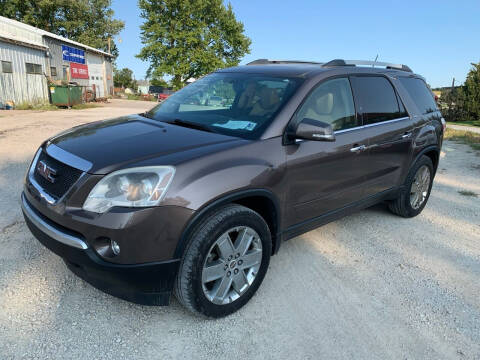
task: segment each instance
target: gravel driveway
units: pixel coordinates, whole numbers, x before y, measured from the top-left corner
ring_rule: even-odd
[[[71,274],[60,259],[41,246],[28,231],[21,215],[19,200],[23,176],[35,150],[43,139],[63,129],[89,121],[141,111],[153,105],[145,102],[115,101],[100,108],[75,111],[0,113],[0,359],[217,359],[406,359],[480,359],[480,156],[465,145],[446,141],[431,198],[424,212],[414,219],[402,219],[391,214],[382,206],[377,206],[335,222],[286,242],[272,261],[264,283],[249,304],[230,317],[218,320],[205,320],[187,313],[174,298],[170,307],[148,307],[131,304],[102,293]],[[460,191],[477,193],[479,197],[462,195]]]

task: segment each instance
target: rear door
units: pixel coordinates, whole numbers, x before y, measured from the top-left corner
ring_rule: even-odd
[[[408,166],[412,147],[412,141],[413,121],[408,115],[402,102],[389,79],[385,76],[377,75],[351,76],[354,94],[357,101],[357,108],[362,120],[364,128],[368,131],[368,154],[369,160],[366,165],[365,174],[365,197],[375,195],[400,185],[403,171]]]

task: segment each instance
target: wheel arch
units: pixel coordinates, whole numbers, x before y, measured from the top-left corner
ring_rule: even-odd
[[[190,234],[194,231],[197,225],[206,217],[214,211],[222,206],[229,204],[236,204],[244,206],[259,213],[264,219],[269,227],[272,237],[272,255],[276,253],[280,247],[281,239],[279,234],[281,229],[280,224],[281,215],[279,202],[277,198],[271,191],[264,189],[248,189],[223,195],[209,202],[201,207],[187,224],[184,229],[178,243],[174,254],[175,258],[182,258],[184,252],[186,248]]]
[[[438,166],[440,155],[440,149],[437,145],[433,145],[425,148],[420,151],[416,156],[413,162],[412,161],[412,165],[416,163],[420,157],[424,155],[430,158],[434,167],[434,172],[435,174]]]

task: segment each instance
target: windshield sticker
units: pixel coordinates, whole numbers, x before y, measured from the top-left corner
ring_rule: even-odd
[[[246,130],[251,131],[255,128],[257,124],[253,122],[247,121],[230,120],[225,123],[216,123],[211,125],[215,126],[234,130]]]

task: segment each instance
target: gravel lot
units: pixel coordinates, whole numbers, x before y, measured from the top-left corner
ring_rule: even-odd
[[[267,276],[258,293],[246,307],[228,318],[217,320],[205,320],[189,314],[173,299],[170,307],[148,307],[131,304],[102,293],[71,274],[60,259],[41,246],[30,234],[24,223],[19,203],[23,176],[35,150],[43,139],[64,129],[86,122],[145,110],[153,103],[116,100],[99,108],[48,112],[1,112],[0,118],[0,359],[134,359],[198,359],[235,358],[267,359],[480,359],[480,155],[465,145],[446,142],[431,198],[424,212],[416,218],[407,220],[392,215],[382,206],[377,206],[322,227],[283,244],[279,254],[273,257]],[[473,191],[478,197],[461,195],[459,191]]]

